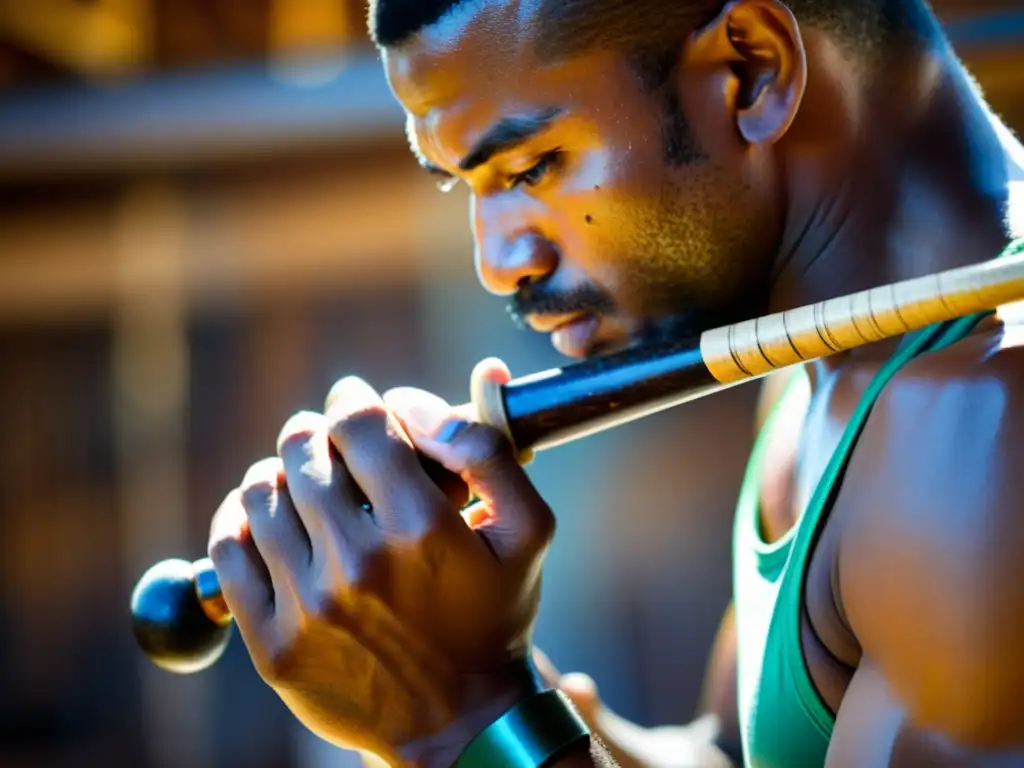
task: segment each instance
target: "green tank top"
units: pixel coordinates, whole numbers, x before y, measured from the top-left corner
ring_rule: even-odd
[[[738,711],[745,761],[747,768],[814,768],[823,767],[836,716],[821,698],[811,678],[802,652],[800,626],[804,580],[814,545],[832,507],[853,448],[881,391],[903,365],[922,354],[938,350],[964,338],[988,313],[930,326],[905,337],[897,350],[875,376],[857,406],[835,452],[799,521],[778,541],[767,545],[761,535],[759,500],[762,467],[770,433],[787,400],[796,393],[795,385],[803,374],[798,373],[769,415],[754,445],[739,496],[733,538],[735,611],[738,636]],[[1024,239],[1007,248],[1003,256],[1024,252]]]

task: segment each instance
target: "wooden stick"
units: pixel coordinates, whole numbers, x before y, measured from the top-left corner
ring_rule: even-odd
[[[1024,253],[827,300],[823,302],[710,330],[695,339],[667,342],[626,351],[513,380],[502,387],[482,378],[479,365],[471,378],[471,399],[480,420],[505,432],[526,462],[534,451],[556,446],[740,384],[792,365],[804,363],[929,326],[1024,300]]]
[[[481,421],[503,430],[527,462],[534,451],[568,442],[759,377],[784,367],[809,361],[942,322],[1024,300],[1024,256],[1020,255],[904,282],[705,332],[700,338],[642,347],[517,379],[502,386],[486,379],[479,364],[471,377],[471,403]],[[212,664],[224,650],[231,622],[212,563],[207,558],[193,563],[173,559],[156,565],[142,577],[131,599],[135,636],[146,654],[161,667],[180,673],[191,673]]]

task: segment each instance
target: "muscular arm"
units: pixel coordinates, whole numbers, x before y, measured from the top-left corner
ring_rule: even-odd
[[[737,701],[737,646],[738,642],[734,608],[730,605],[719,628],[708,664],[698,715],[714,724],[713,744],[722,757],[735,765],[743,764]]]
[[[877,406],[847,476],[848,487],[863,490],[844,516],[838,566],[839,598],[864,655],[839,712],[828,765],[905,768],[922,765],[991,768],[1024,764],[1024,710],[1020,706],[1024,682],[1024,557],[1024,516],[1020,515],[1024,481],[1024,370],[1018,350],[1008,350],[967,376],[951,376],[938,359],[916,366]]]

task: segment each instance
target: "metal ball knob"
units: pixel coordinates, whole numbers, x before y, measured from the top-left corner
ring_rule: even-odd
[[[190,674],[209,667],[219,659],[230,640],[232,622],[230,613],[223,601],[215,573],[209,560],[201,560],[194,563],[172,558],[154,565],[140,579],[131,596],[131,611],[134,635],[141,649],[152,662],[163,669],[180,674]]]

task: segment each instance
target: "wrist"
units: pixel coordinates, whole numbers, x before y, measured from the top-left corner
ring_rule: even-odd
[[[442,731],[427,739],[408,746],[402,750],[403,763],[411,768],[451,768],[475,737],[517,704],[545,689],[528,662],[522,660],[495,674],[469,679],[464,683],[459,716]]]

